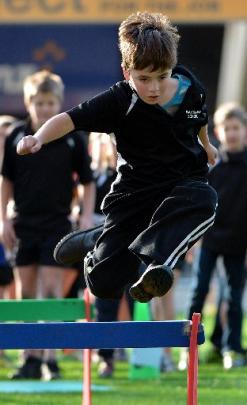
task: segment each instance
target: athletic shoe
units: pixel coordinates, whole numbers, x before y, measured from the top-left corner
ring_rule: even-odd
[[[180,354],[178,365],[178,370],[182,371],[187,370],[188,366],[188,358],[189,356],[188,349],[181,349]]]
[[[57,263],[65,265],[70,265],[78,262],[82,262],[88,251],[92,250],[97,240],[101,234],[103,230],[103,225],[102,225],[86,230],[78,230],[70,233],[62,238],[56,246],[54,250],[53,256]]]
[[[234,368],[242,367],[247,365],[247,356],[245,352],[241,353],[233,351],[227,351],[223,352],[223,366],[225,370],[228,370]]]
[[[59,379],[61,378],[60,371],[60,370],[56,361],[54,360],[50,360],[42,364],[42,376],[45,381],[49,381]]]
[[[93,251],[89,251],[86,255],[84,259],[84,275],[85,281],[89,289],[90,289],[88,283],[88,277],[87,279],[88,274],[92,272],[93,268],[93,264],[92,260],[93,256]]]
[[[11,377],[12,380],[21,379],[41,379],[42,375],[41,367],[42,363],[41,360],[35,357],[31,356],[29,356],[25,361],[24,363]]]
[[[146,270],[135,284],[132,285],[129,291],[132,298],[140,302],[144,303],[150,301],[154,297],[160,297],[164,295],[169,291],[172,286],[174,278],[173,273],[170,267],[163,265],[159,265],[152,263]]]
[[[101,360],[99,364],[98,371],[98,376],[101,378],[109,378],[113,377],[114,369],[114,364],[112,359],[107,359],[105,360]]]

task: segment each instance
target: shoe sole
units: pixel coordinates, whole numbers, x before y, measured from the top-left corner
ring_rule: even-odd
[[[81,246],[73,247],[73,243],[76,238],[80,237],[81,234],[85,235],[92,231],[92,228],[87,230],[77,230],[70,233],[64,236],[58,243],[55,247],[53,252],[53,256],[56,262],[63,265],[70,265],[79,262],[83,261],[84,258],[90,249],[84,250],[82,243]],[[93,228],[94,230],[102,228],[102,224],[100,226]]]
[[[173,273],[168,267],[160,265],[161,266],[155,266],[150,269],[146,270],[141,277],[130,289],[130,295],[136,300],[143,303],[149,301],[155,297],[160,297],[164,295],[169,291],[172,286],[174,278]]]

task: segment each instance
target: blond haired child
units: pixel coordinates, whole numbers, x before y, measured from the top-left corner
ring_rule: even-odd
[[[79,180],[84,185],[84,208],[80,221],[80,226],[85,228],[92,225],[92,216],[94,208],[94,186],[87,147],[80,133],[71,133],[67,137],[45,147],[35,155],[22,158],[16,154],[16,144],[28,134],[33,134],[52,117],[60,112],[64,96],[64,85],[61,77],[44,69],[27,77],[24,82],[24,101],[28,115],[27,119],[23,122],[18,122],[6,140],[2,171],[1,194],[1,210],[3,229],[3,244],[10,250],[16,248],[15,263],[15,269],[20,278],[22,290],[22,298],[49,297],[61,297],[63,279],[65,272],[74,272],[76,278],[77,266],[61,266],[53,258],[54,247],[64,234],[71,231],[71,225],[69,218],[73,189],[73,173],[77,172]],[[59,369],[55,358],[55,354],[51,352],[25,351],[23,363],[12,378],[40,378],[51,379],[59,377]],[[10,199],[14,200],[15,214],[13,219],[8,217],[7,206]]]
[[[247,236],[246,232],[247,224],[247,187],[246,183],[247,171],[247,150],[246,145],[247,123],[247,115],[243,107],[235,103],[224,103],[218,107],[214,115],[215,133],[220,143],[219,152],[219,161],[209,174],[209,183],[217,190],[219,202],[214,227],[204,236],[198,260],[197,282],[192,295],[192,299],[189,311],[189,317],[194,312],[202,312],[209,289],[211,278],[218,258],[222,256],[227,280],[227,296],[225,290],[223,299],[227,302],[227,327],[214,332],[211,339],[215,355],[223,357],[223,365],[225,369],[245,365],[247,361],[246,351],[242,346],[241,334],[243,318],[242,299],[245,282],[245,259],[247,244]]]

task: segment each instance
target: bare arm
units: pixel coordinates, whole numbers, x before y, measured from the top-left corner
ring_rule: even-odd
[[[80,228],[85,229],[89,228],[93,226],[93,215],[95,207],[95,198],[96,192],[95,185],[94,181],[84,185],[83,188],[83,211],[82,215],[80,219]]]
[[[1,195],[1,220],[4,221],[7,219],[7,206],[9,202],[13,197],[13,183],[5,177],[1,177],[0,193]]]
[[[36,132],[34,136],[30,135],[24,137],[18,142],[17,147],[17,153],[21,155],[38,152],[41,148],[43,144],[48,143],[54,140],[58,139],[62,137],[68,133],[74,130],[74,125],[70,117],[67,113],[63,112],[53,117],[43,124],[41,128]]]
[[[202,127],[199,133],[199,138],[207,154],[208,158],[208,162],[212,165],[214,165],[216,161],[218,154],[218,152],[216,148],[210,143],[207,130],[207,126],[203,126],[205,127]]]
[[[10,250],[13,248],[16,242],[16,237],[13,225],[11,219],[8,218],[7,211],[8,204],[11,199],[13,199],[13,183],[3,176],[1,179],[0,189],[1,197],[1,212],[2,232],[2,236],[3,242],[6,248]]]

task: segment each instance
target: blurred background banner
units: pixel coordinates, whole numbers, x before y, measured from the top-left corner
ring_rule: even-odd
[[[138,10],[158,11],[169,15],[171,19],[182,22],[215,21],[222,21],[232,19],[247,17],[247,2],[244,0],[143,0],[45,0],[37,0],[33,1],[27,0],[0,0],[0,20],[7,22],[27,22],[31,23],[42,22],[69,22],[118,22],[123,19],[129,14]]]
[[[46,68],[61,75],[66,85],[66,102],[64,109],[73,104],[78,104],[82,99],[86,99],[105,89],[120,79],[120,67],[117,43],[117,26],[111,25],[58,24],[54,25],[37,24],[33,25],[27,24],[16,24],[8,25],[0,25],[0,105],[1,113],[6,112],[16,114],[24,112],[22,96],[22,85],[25,77],[41,68]]]

